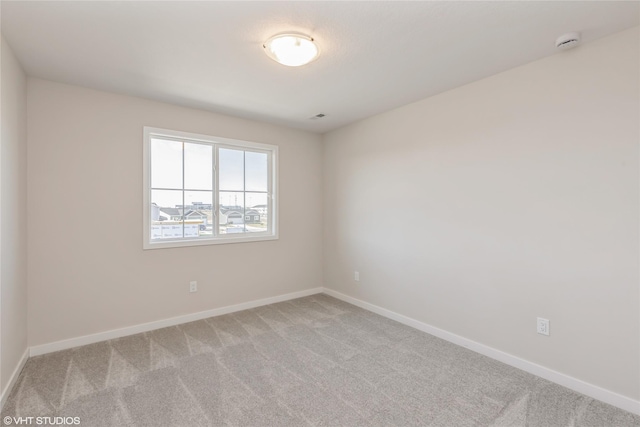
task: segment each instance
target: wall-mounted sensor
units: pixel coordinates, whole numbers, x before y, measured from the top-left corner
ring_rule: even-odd
[[[569,49],[578,45],[580,41],[581,37],[580,38],[580,33],[576,32],[567,33],[562,35],[556,39],[556,48],[563,50]]]

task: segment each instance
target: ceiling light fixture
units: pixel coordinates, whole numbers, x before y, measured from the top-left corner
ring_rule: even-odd
[[[284,65],[294,67],[304,65],[312,61],[318,57],[319,50],[312,37],[300,34],[279,34],[268,39],[263,45],[266,54],[272,59]]]

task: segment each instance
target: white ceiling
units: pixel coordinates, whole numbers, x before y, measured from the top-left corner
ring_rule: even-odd
[[[640,2],[530,2],[234,2],[136,1],[102,2],[24,2],[2,1],[2,32],[30,76],[144,97],[323,133],[360,119],[415,101],[555,53],[555,38],[566,31],[581,31],[584,43],[639,24]],[[277,64],[262,53],[262,43],[272,35],[285,31],[298,31],[314,36],[321,50],[320,58],[305,67],[290,68]],[[310,120],[318,112],[328,115],[324,119]]]

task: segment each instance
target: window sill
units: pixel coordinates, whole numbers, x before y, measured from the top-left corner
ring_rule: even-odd
[[[276,235],[263,235],[261,236],[254,236],[232,237],[227,238],[223,237],[212,239],[177,240],[173,241],[144,242],[143,246],[143,250],[163,249],[184,247],[203,246],[224,244],[245,243],[275,240],[280,238]]]

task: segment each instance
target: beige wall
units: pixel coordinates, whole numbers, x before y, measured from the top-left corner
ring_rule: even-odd
[[[29,344],[33,346],[75,337],[322,286],[322,200],[321,137],[311,133],[135,98],[30,78],[28,86],[28,125],[29,197],[27,215],[29,222]],[[279,219],[279,240],[261,242],[150,250],[142,250],[142,175],[143,125],[279,145],[280,208]],[[198,293],[187,292],[190,280],[198,280]]]
[[[0,178],[0,329],[0,388],[4,390],[27,347],[27,155],[27,83],[26,76],[8,44],[2,38],[1,45],[1,95]]]
[[[353,124],[324,136],[325,223],[325,286],[637,400],[640,396],[640,334],[638,225],[639,211],[639,31],[635,28]],[[545,337],[535,332],[536,316],[551,320],[551,336]],[[353,282],[353,270],[360,271],[361,282]]]

